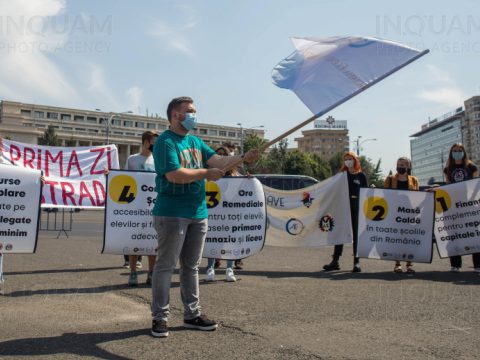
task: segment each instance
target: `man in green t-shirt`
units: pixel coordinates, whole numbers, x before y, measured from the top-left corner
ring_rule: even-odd
[[[152,288],[152,314],[153,318],[151,333],[154,337],[168,337],[167,323],[169,312],[169,295],[172,274],[178,260],[180,260],[180,285],[182,301],[184,305],[184,327],[201,330],[215,330],[218,324],[200,313],[198,270],[201,259],[205,237],[207,232],[207,222],[208,216],[205,198],[205,180],[215,181],[224,176],[225,171],[242,161],[253,162],[258,158],[258,151],[254,150],[238,156],[219,156],[199,138],[188,134],[197,124],[195,107],[190,97],[180,97],[172,100],[168,106],[166,113],[171,126],[155,142],[153,156],[155,164],[157,197],[153,211],[155,228],[158,236],[158,257],[153,271]]]

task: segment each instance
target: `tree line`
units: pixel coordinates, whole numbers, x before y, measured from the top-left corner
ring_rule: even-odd
[[[253,174],[278,174],[305,175],[313,177],[319,180],[323,180],[336,174],[343,165],[343,153],[338,153],[330,158],[324,158],[314,153],[304,152],[298,149],[288,149],[288,141],[285,139],[281,141],[268,152],[263,154],[257,163],[251,166],[246,165],[246,170]],[[368,158],[364,156],[360,156],[362,170],[365,174],[369,183],[379,187],[383,187],[384,178],[381,171],[381,159],[374,163]],[[244,152],[253,149],[259,148],[267,141],[254,134],[250,134],[246,136],[244,143]]]

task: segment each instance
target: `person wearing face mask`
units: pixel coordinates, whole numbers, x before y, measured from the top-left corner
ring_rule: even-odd
[[[130,155],[126,161],[125,170],[142,171],[155,172],[155,167],[153,157],[152,155],[153,145],[158,135],[157,133],[151,131],[147,131],[142,134],[142,145],[141,152],[136,154]],[[136,270],[142,268],[141,256],[133,255],[125,255],[125,260],[128,264],[130,269],[130,275],[128,281],[128,286],[138,286],[138,275]],[[146,284],[151,286],[153,269],[155,262],[155,256],[148,256],[148,266],[149,268],[147,276]]]
[[[444,173],[445,177],[447,183],[456,183],[478,177],[478,171],[477,167],[468,157],[465,149],[463,145],[459,143],[457,143],[451,146]],[[450,256],[451,270],[453,272],[459,272],[462,266],[462,260],[461,256]],[[472,254],[474,269],[475,273],[480,273],[480,253]]]
[[[387,176],[384,182],[384,188],[389,189],[415,190],[419,191],[419,186],[418,179],[411,175],[411,161],[406,157],[400,157],[397,161],[396,174]],[[410,274],[416,273],[415,272],[411,261],[407,261],[406,266],[406,272]],[[394,272],[398,273],[402,273],[403,271],[400,261],[396,261],[394,268]]]
[[[153,273],[152,286],[152,323],[151,334],[155,337],[165,337],[169,335],[167,324],[169,313],[169,294],[172,276],[176,263],[180,259],[180,289],[184,310],[184,328],[208,331],[215,330],[218,326],[215,321],[209,319],[201,313],[199,298],[199,281],[198,272],[208,225],[208,215],[205,196],[205,180],[215,181],[224,176],[226,172],[241,162],[252,162],[258,160],[259,152],[255,149],[241,155],[231,156],[219,156],[199,138],[188,133],[197,126],[196,109],[190,97],[179,97],[170,101],[167,110],[167,116],[170,126],[155,142],[153,154],[156,172],[156,186],[157,196],[153,211],[155,228],[158,236],[158,254]]]
[[[208,258],[206,273],[206,279],[209,283],[215,281],[215,270],[221,266],[221,261],[218,259]],[[228,282],[236,282],[236,278],[233,270],[234,260],[226,260],[227,265],[225,275],[225,280]],[[232,156],[228,148],[226,148],[225,145],[217,149],[216,152],[219,156]],[[226,172],[224,176],[240,176],[235,168],[231,170]]]
[[[344,163],[340,171],[343,172],[347,172],[348,186],[350,201],[350,213],[352,222],[353,238],[353,246],[354,264],[352,272],[361,272],[359,260],[356,256],[358,233],[358,217],[359,199],[358,199],[360,188],[364,187],[368,187],[366,176],[362,171],[360,161],[356,154],[351,151],[348,152],[343,155]],[[340,270],[339,259],[343,252],[343,244],[335,245],[331,263],[324,265],[323,268],[325,271]]]

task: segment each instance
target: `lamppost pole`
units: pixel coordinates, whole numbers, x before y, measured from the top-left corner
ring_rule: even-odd
[[[240,154],[243,154],[244,145],[244,141],[243,130],[242,123],[237,123],[237,124],[240,128],[240,142],[241,140],[240,147]]]
[[[249,130],[259,128],[264,128],[264,125],[253,126],[253,127],[248,128],[244,128],[242,127],[242,123],[237,123],[238,126],[240,126],[240,130],[241,146],[241,154],[243,154],[244,150],[244,136],[245,130]]]
[[[134,112],[130,111],[123,111],[125,112],[115,113],[109,113],[109,116],[105,124],[106,128],[106,142],[108,146],[109,144],[109,136],[111,123],[116,116],[123,114],[131,114]],[[100,111],[100,109],[95,109],[98,111]]]
[[[374,138],[366,139],[360,142],[361,141],[359,141],[362,136],[358,136],[356,142],[357,146],[356,144],[357,149],[356,150],[358,158],[360,155],[360,148],[362,144],[368,141],[375,141],[378,139]]]

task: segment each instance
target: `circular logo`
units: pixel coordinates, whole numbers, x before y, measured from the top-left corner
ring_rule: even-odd
[[[388,213],[388,205],[385,199],[381,197],[376,196],[372,196],[367,198],[364,203],[363,206],[364,215],[369,219],[373,221],[379,221],[383,220],[387,217]]]
[[[135,200],[137,193],[137,185],[135,179],[128,175],[120,175],[113,177],[109,184],[109,195],[111,199],[115,202],[119,204],[126,204],[130,203]]]
[[[295,218],[291,218],[286,224],[286,230],[290,235],[294,235],[294,236],[298,235],[302,232],[304,228],[304,224],[299,220]]]
[[[451,198],[449,194],[445,190],[441,189],[436,189],[435,192],[435,210],[437,214],[448,211],[448,210],[451,206]]]
[[[206,195],[206,200],[207,208],[213,208],[217,206],[220,202],[221,198],[221,191],[219,185],[215,182],[211,181],[207,181],[205,185]]]
[[[7,251],[11,251],[13,249],[13,245],[12,244],[8,244],[5,246],[5,250]]]

